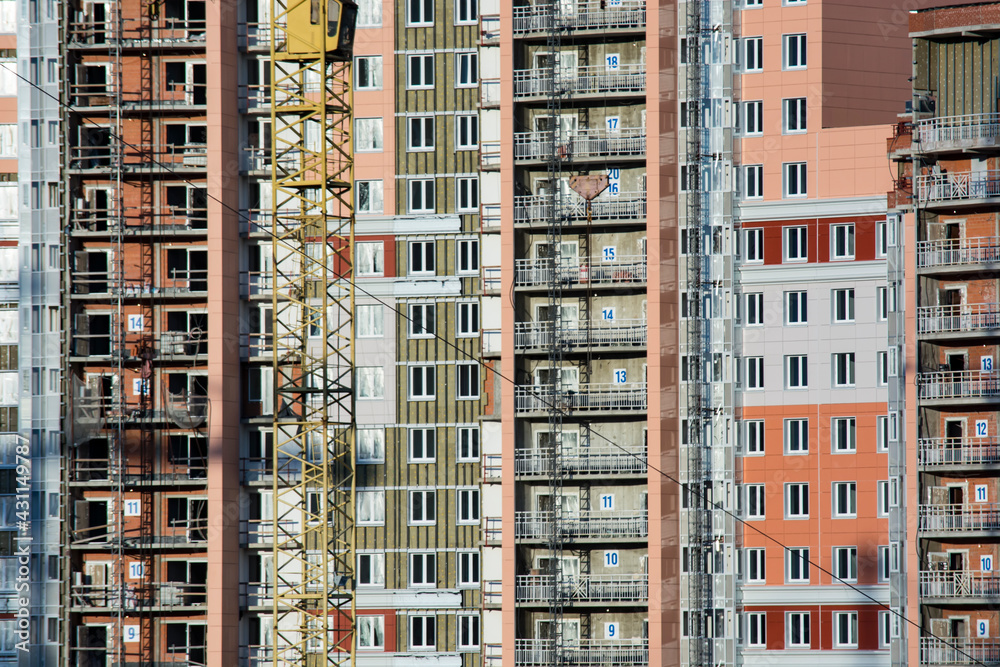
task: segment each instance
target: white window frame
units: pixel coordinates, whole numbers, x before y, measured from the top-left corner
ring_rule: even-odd
[[[855,323],[855,292],[854,288],[832,289],[833,322],[838,324]]]
[[[833,547],[832,559],[833,573],[839,580],[852,583],[856,583],[858,579],[857,546]]]
[[[782,128],[783,134],[799,134],[807,132],[807,121],[808,117],[807,98],[802,97],[798,98],[784,98],[782,101]]]
[[[764,261],[764,229],[759,227],[744,229],[744,263],[753,264],[762,264]]]
[[[355,389],[356,399],[360,401],[371,400],[383,400],[385,397],[385,369],[381,366],[373,366],[369,367],[356,367],[355,373],[357,380]],[[360,388],[369,386],[376,392],[370,395],[363,395]],[[362,376],[367,376],[371,375],[370,382],[361,381]],[[376,393],[379,385],[381,386],[381,391]]]
[[[358,0],[358,15],[357,28],[376,28],[381,27],[383,23],[382,16],[382,0]],[[366,23],[363,21],[370,15],[372,20]]]
[[[406,27],[432,27],[434,24],[434,0],[406,0]]]
[[[889,480],[879,480],[876,482],[877,496],[877,511],[876,516],[880,518],[888,517],[890,506],[890,485]]]
[[[878,286],[876,289],[876,306],[877,310],[876,315],[877,320],[883,322],[888,320],[888,315],[890,311],[889,306],[889,290],[887,286]]]
[[[752,100],[743,103],[743,136],[763,136],[763,100]]]
[[[744,198],[750,200],[763,198],[763,190],[762,186],[763,174],[763,165],[744,165]]]
[[[479,301],[471,302],[457,302],[455,306],[456,310],[456,337],[461,338],[474,338],[480,336],[481,316],[481,310]]]
[[[437,490],[418,490],[408,492],[407,513],[408,525],[413,526],[429,526],[436,525],[437,521]],[[430,504],[428,504],[428,499],[431,499]]]
[[[804,389],[808,388],[808,355],[785,355],[785,385],[786,389]]]
[[[355,80],[355,90],[360,91],[373,91],[382,90],[384,85],[383,72],[383,57],[380,55],[368,55],[364,56],[355,56],[354,60]],[[371,81],[365,86],[361,80],[361,75],[365,68],[360,66],[362,61],[370,62],[367,67]]]
[[[357,622],[358,626],[356,631],[357,641],[357,649],[361,651],[379,651],[385,649],[385,640],[384,615],[357,615]],[[362,644],[362,639],[366,637],[370,637],[372,643],[368,644]],[[378,643],[380,638],[382,643]]]
[[[435,428],[431,427],[412,427],[407,429],[407,450],[409,463],[432,463],[436,461],[437,446],[436,438],[437,433]]]
[[[791,520],[809,519],[809,511],[809,484],[806,482],[793,482],[784,484],[784,500],[785,518]]]
[[[360,304],[355,307],[356,312],[355,316],[356,322],[365,323],[365,329],[361,325],[356,326],[356,338],[383,338],[385,334],[384,331],[384,307],[380,304]]]
[[[365,179],[356,181],[356,187],[357,191],[355,205],[357,215],[380,215],[384,213],[384,182],[380,179]],[[362,190],[366,190],[368,205],[363,204],[362,199]]]
[[[877,548],[877,565],[878,569],[877,576],[877,581],[880,583],[888,583],[890,576],[890,562],[889,558],[890,550],[888,545],[879,545]]]
[[[477,25],[479,22],[479,9],[478,4],[479,0],[455,0],[455,15],[454,25]]]
[[[878,620],[879,618],[879,649],[887,649],[891,647],[892,635],[892,625],[889,611],[879,611]]]
[[[789,291],[784,293],[784,323],[789,326],[793,326],[804,325],[808,323],[808,291]],[[793,302],[795,302],[796,318],[792,320],[793,310]]]
[[[476,114],[457,114],[455,117],[455,126],[456,130],[455,143],[455,147],[457,151],[468,150],[475,150],[479,148],[479,116]],[[465,136],[463,141],[463,132]]]
[[[408,644],[410,650],[419,651],[434,651],[437,647],[437,618],[436,614],[414,614],[407,616],[408,636],[409,641]],[[415,638],[418,626],[420,627],[421,643],[415,643]],[[433,636],[428,640],[428,629]]]
[[[766,638],[766,612],[746,612],[746,635],[747,639],[746,644],[747,648],[758,648],[763,649],[767,647]]]
[[[752,584],[766,584],[766,548],[746,548],[746,582]]]
[[[857,482],[834,482],[832,486],[831,505],[832,517],[836,519],[850,519],[857,518]],[[841,500],[843,495],[844,505],[843,509]]]
[[[807,41],[807,36],[804,32],[803,33],[787,34],[782,35],[782,70],[797,70],[806,69],[808,64]]]
[[[464,176],[455,178],[456,212],[473,213],[479,212],[480,191],[479,190],[479,180],[478,176]]]
[[[415,364],[407,367],[407,377],[408,400],[413,401],[428,401],[436,399],[436,366],[432,364]],[[422,390],[419,394],[414,392],[414,385],[417,384],[418,377]]]
[[[406,86],[408,90],[420,90],[433,89],[435,76],[435,57],[433,53],[421,53],[407,55],[407,71]],[[430,63],[430,68],[426,67],[428,62]],[[429,75],[430,80],[427,79]]]
[[[478,426],[465,426],[456,428],[456,445],[457,449],[456,454],[456,460],[459,462],[479,462],[481,449],[481,434]]]
[[[746,504],[746,510],[745,515],[747,520],[762,520],[766,518],[766,486],[763,484],[745,484]]]
[[[876,436],[877,452],[881,453],[888,452],[889,447],[888,440],[889,419],[887,415],[881,415],[876,417]]]
[[[857,453],[856,417],[835,417],[831,419],[831,436],[832,452],[835,454],[853,454]]]
[[[854,611],[841,612],[833,612],[833,622],[834,648],[847,649],[858,649],[858,613]]]
[[[876,222],[875,228],[876,232],[875,239],[875,258],[884,258],[887,256],[888,242],[888,225],[886,221]]]
[[[362,254],[361,250],[365,250],[364,255],[371,254],[372,266],[371,270],[360,270],[361,263],[356,262],[355,270],[358,277],[380,277],[384,275],[384,242],[380,241],[375,242],[364,241],[355,243],[355,256],[357,257]],[[367,252],[370,247],[371,253]]]
[[[357,554],[358,562],[358,568],[357,585],[360,587],[381,588],[385,587],[385,552],[360,552]],[[366,572],[368,581],[363,583],[362,578]]]
[[[800,455],[809,453],[809,422],[808,418],[789,418],[784,420],[784,453],[787,455]]]
[[[786,612],[786,647],[791,648],[807,648],[811,647],[811,614],[807,611],[802,611],[798,612]],[[800,642],[792,642],[795,635],[795,629],[798,630]],[[801,641],[804,637],[805,641]]]
[[[415,178],[406,180],[407,186],[407,198],[408,212],[412,214],[422,214],[435,213],[436,209],[436,180],[433,178]]]
[[[808,246],[809,238],[808,227],[802,226],[791,226],[783,228],[783,258],[786,263],[801,262],[808,262]]]
[[[471,551],[457,551],[457,586],[460,588],[479,588],[481,581],[481,555],[479,551]],[[465,578],[466,573],[472,576],[470,578]]]
[[[764,317],[763,310],[764,296],[763,292],[744,293],[745,301],[745,307],[744,326],[764,326]]]
[[[380,526],[385,524],[385,490],[371,490],[359,489],[356,493],[357,498],[356,503],[359,509],[366,505],[371,505],[374,511],[371,519],[362,519],[360,512],[356,512],[356,525],[375,526]]]
[[[743,37],[743,72],[749,73],[763,71],[763,36]]]
[[[455,394],[457,400],[478,400],[480,397],[480,390],[481,376],[479,362],[456,363],[456,387]]]
[[[744,421],[744,456],[762,456],[765,452],[765,421],[762,419]]]
[[[455,53],[455,88],[473,88],[478,87],[479,83],[478,70],[478,52],[473,51]]]
[[[805,547],[790,547],[785,551],[786,559],[786,583],[809,583],[810,577],[809,548]],[[795,577],[796,571],[799,575],[798,579]]]
[[[375,427],[359,426],[357,430],[357,436],[358,442],[362,441],[361,433],[371,434],[375,456],[361,456],[362,452],[367,450],[367,448],[355,447],[358,454],[357,463],[362,464],[377,464],[385,462],[385,429],[381,427]]]
[[[764,357],[745,357],[745,379],[744,390],[760,390],[764,389]],[[753,378],[753,383],[750,382]]]
[[[744,0],[742,8],[746,10],[747,9],[757,9],[763,7],[763,0]]]
[[[808,170],[806,162],[790,162],[782,164],[783,182],[783,192],[785,198],[803,198],[808,196]]]
[[[837,388],[846,388],[856,386],[856,354],[853,352],[845,352],[832,354],[833,386]]]
[[[407,152],[431,152],[435,150],[436,142],[436,120],[433,115],[427,116],[422,115],[420,116],[410,116],[406,118],[407,136]]]
[[[406,330],[407,330],[407,337],[411,339],[434,338],[436,333],[436,326],[437,304],[433,302],[429,303],[412,303],[407,305],[408,315]]]
[[[888,386],[888,351],[876,351],[876,361],[877,383],[878,386]]]
[[[383,152],[384,148],[383,125],[385,120],[381,117],[365,117],[355,119],[355,131],[356,135],[359,139],[365,135],[366,131],[370,131],[372,136],[375,140],[371,146],[362,145],[359,140],[356,144],[355,152],[372,152],[374,153]],[[363,132],[363,126],[366,126]]]
[[[480,491],[478,487],[456,488],[456,516],[458,525],[479,525],[481,514],[481,502]]]
[[[845,261],[855,259],[856,249],[856,236],[854,223],[847,223],[843,224],[835,224],[830,226],[830,241],[831,243],[830,254],[831,261]],[[844,245],[844,252],[840,252],[838,248],[839,245]]]
[[[457,648],[461,651],[465,651],[476,650],[480,648],[482,639],[480,618],[479,614],[462,613],[457,615]],[[475,641],[470,641],[471,637],[475,637]]]
[[[433,240],[423,240],[421,241],[409,241],[407,247],[407,275],[412,276],[431,276],[436,275],[436,242]]]

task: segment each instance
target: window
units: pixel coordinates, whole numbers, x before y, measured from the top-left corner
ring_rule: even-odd
[[[763,228],[744,229],[744,246],[745,262],[750,263],[762,263],[764,259]]]
[[[856,498],[856,482],[838,482],[833,484],[833,518],[851,518],[856,517],[857,513]]]
[[[434,428],[410,428],[408,431],[408,441],[409,463],[421,463],[434,462],[436,457],[436,432]]]
[[[803,197],[807,196],[807,166],[805,162],[783,163],[784,181],[784,193],[786,197]]]
[[[358,553],[358,584],[365,586],[385,586],[385,553]]]
[[[855,353],[836,353],[833,355],[834,387],[850,387],[855,385]]]
[[[357,385],[356,389],[357,393],[357,399],[362,400],[376,400],[384,398],[384,367],[357,367],[356,371]]]
[[[809,548],[790,548],[785,551],[786,555],[787,571],[787,579],[789,583],[808,583],[809,579]],[[806,636],[808,640],[808,632]]]
[[[478,23],[478,0],[456,0],[455,21],[455,25],[466,24],[474,24]]]
[[[358,616],[356,633],[357,635],[357,649],[384,649],[384,616]]]
[[[409,556],[409,582],[410,586],[421,587],[435,587],[437,583],[436,554],[432,553],[411,553]]]
[[[457,383],[456,396],[458,400],[473,400],[479,398],[480,384],[480,375],[478,363],[474,362],[472,363],[461,363],[457,364]]]
[[[751,648],[766,648],[766,612],[753,612],[746,614],[747,622],[747,646]]]
[[[383,69],[382,56],[357,56],[355,59],[355,84],[357,90],[381,90],[383,86]]]
[[[854,289],[840,289],[833,290],[834,322],[840,323],[855,322],[855,296]]]
[[[887,321],[889,312],[889,292],[887,287],[876,287],[877,301],[877,319],[880,321]]]
[[[436,640],[435,636],[436,626],[436,616],[429,615],[425,616],[418,616],[414,615],[409,617],[410,639],[410,648],[416,650],[433,650],[436,646]]]
[[[434,179],[410,179],[408,183],[409,207],[408,209],[410,213],[435,213],[435,183]]]
[[[857,648],[858,644],[858,617],[857,612],[834,612],[835,647],[840,648]]]
[[[801,291],[785,292],[785,323],[790,325],[807,323],[807,292]]]
[[[479,208],[479,196],[478,177],[460,177],[456,178],[456,197],[457,195],[456,210],[459,212],[478,212]]]
[[[385,496],[384,491],[368,491],[360,490],[356,493],[357,515],[357,525],[383,525],[385,521]]]
[[[384,327],[383,306],[379,304],[377,305],[360,305],[356,306],[355,322],[356,324],[356,338],[380,338],[384,336]]]
[[[790,389],[800,388],[804,388],[808,386],[808,370],[807,357],[804,355],[789,355],[785,357],[786,375],[786,387]]]
[[[409,400],[431,400],[435,398],[436,392],[436,368],[431,365],[409,366],[408,373]]]
[[[743,131],[745,136],[763,135],[763,101],[748,101],[743,103],[744,119],[744,124]]]
[[[413,491],[409,492],[409,521],[410,525],[432,525],[436,523],[436,492],[432,490],[430,491]]]
[[[356,212],[361,215],[369,214],[382,214],[384,209],[384,192],[382,180],[360,180],[356,182]]]
[[[466,461],[478,462],[480,458],[480,433],[478,427],[459,427],[457,430],[458,449],[457,454],[457,460],[461,462]]]
[[[457,553],[458,559],[458,586],[463,587],[478,586],[480,582],[480,555],[478,551],[471,551]]]
[[[809,449],[809,436],[808,419],[788,419],[784,420],[785,450],[787,454],[801,454],[808,453]]]
[[[385,456],[385,432],[383,428],[358,428],[357,433],[357,443],[356,454],[358,463],[380,463],[384,462]]]
[[[892,638],[890,612],[888,611],[879,611],[879,648],[884,649],[890,648]]]
[[[750,293],[745,295],[746,309],[745,322],[745,326],[764,325],[763,312],[763,293]]]
[[[831,430],[833,449],[834,453],[856,453],[856,419],[853,417],[839,417],[833,418]]]
[[[806,98],[791,98],[783,100],[783,133],[792,133],[805,132],[807,128],[807,103]]]
[[[766,550],[763,548],[746,548],[747,560],[747,581],[750,583],[766,583]]]
[[[456,115],[456,150],[470,150],[478,148],[478,115]]]
[[[803,262],[808,260],[808,229],[805,227],[785,227],[784,234],[785,260],[793,262]]]
[[[384,244],[381,242],[359,242],[355,244],[355,272],[359,277],[378,276],[382,276],[384,272]]]
[[[765,519],[765,486],[762,484],[745,484],[746,492],[747,511],[746,515],[748,519]]]
[[[888,480],[877,481],[877,517],[886,517],[889,515],[890,499],[890,486]]]
[[[763,0],[744,0],[743,7],[745,9],[750,9],[759,8],[763,6]]]
[[[888,353],[885,351],[879,351],[876,353],[877,361],[876,367],[877,375],[877,384],[880,386],[886,386],[888,383]]]
[[[833,563],[834,575],[843,581],[852,582],[857,582],[857,547],[835,547],[833,550]]]
[[[379,152],[383,150],[383,118],[359,118],[355,120],[355,148],[356,152]]]
[[[478,85],[478,56],[476,52],[470,52],[466,53],[455,53],[456,83],[456,87],[461,88],[474,87]]]
[[[456,334],[459,337],[475,337],[480,334],[479,315],[480,304],[476,302],[461,303],[461,302],[456,304],[457,316],[456,327],[457,325]]]
[[[382,26],[382,0],[359,0],[358,3],[357,27],[361,28],[376,27]]]
[[[435,245],[434,241],[415,241],[409,243],[408,248],[409,256],[408,275],[433,275],[436,273],[435,266]]]
[[[433,26],[434,20],[434,0],[407,0],[407,26]]]
[[[887,256],[887,250],[888,246],[887,239],[887,222],[884,221],[876,223],[876,243],[875,256],[878,258],[882,258]]]
[[[457,489],[457,520],[458,524],[478,524],[480,519],[480,495],[478,489],[473,488],[471,489]]]
[[[832,225],[831,234],[831,258],[834,260],[845,260],[854,259],[855,255],[855,228],[854,224],[844,224],[840,225]]]
[[[762,185],[763,171],[763,165],[748,165],[744,167],[744,197],[747,199],[759,199],[763,197]]]
[[[792,34],[790,35],[783,35],[783,69],[801,69],[807,66],[806,34]]]
[[[889,421],[888,416],[877,416],[876,420],[877,452],[888,452],[888,433]]]
[[[412,152],[415,151],[432,151],[435,147],[435,120],[433,116],[418,116],[407,118],[407,125],[408,130],[407,141],[407,150]]]
[[[788,647],[792,647],[801,648],[810,646],[810,612],[789,612],[786,615],[787,623]]]
[[[762,71],[763,41],[763,37],[749,37],[743,39],[744,47],[744,72],[757,72]]]
[[[744,422],[745,452],[746,455],[763,455],[765,451],[764,446],[764,420],[749,420]]]
[[[480,617],[477,615],[458,615],[458,649],[474,649],[480,647]]]
[[[433,88],[434,84],[434,54],[420,54],[407,56],[407,89],[426,89]],[[427,0],[429,3],[433,0]]]
[[[408,308],[409,313],[408,324],[408,338],[426,338],[433,337],[436,331],[436,313],[437,305],[433,304],[411,304]]]
[[[793,518],[795,519],[808,518],[809,514],[809,487],[808,483],[789,483],[785,485],[785,510],[786,518]]]
[[[878,562],[878,580],[881,584],[889,581],[890,575],[889,546],[878,546],[877,556]]]
[[[746,360],[746,389],[763,389],[764,385],[763,379],[764,363],[763,357],[748,357]]]

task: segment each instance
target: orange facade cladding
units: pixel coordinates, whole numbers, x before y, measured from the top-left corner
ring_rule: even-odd
[[[888,544],[888,519],[877,517],[877,482],[887,480],[888,455],[877,451],[876,418],[886,413],[885,403],[796,405],[744,408],[743,419],[763,419],[765,423],[765,456],[743,456],[743,484],[765,484],[765,519],[748,521],[744,533],[744,547],[767,547],[766,580],[767,585],[784,585],[785,552],[762,534],[760,530],[788,547],[809,547],[810,560],[831,571],[834,547],[857,546],[858,584],[875,584],[878,580],[878,546]],[[843,416],[856,416],[856,454],[833,453],[830,432],[831,419]],[[804,481],[809,484],[809,519],[784,519],[784,484]],[[809,418],[809,453],[802,455],[784,455],[784,419]],[[857,518],[832,518],[832,486],[833,482],[857,482]],[[837,584],[829,575],[815,571],[810,573],[810,584]]]
[[[808,228],[808,263],[830,262],[830,229],[832,225],[851,223],[855,224],[855,252],[854,261],[871,261],[876,259],[876,224],[885,220],[884,216],[856,216],[855,217],[817,218],[775,221],[747,222],[742,224],[742,229],[762,228],[764,237],[764,265],[776,265],[784,263],[784,246],[783,229],[787,227],[803,226]]]
[[[814,639],[811,648],[823,650],[875,650],[880,648],[878,632],[879,625],[878,616],[880,608],[873,606],[813,605],[794,606],[795,612],[810,612],[810,637]],[[762,648],[756,650],[786,650],[785,613],[775,613],[775,606],[747,605],[743,608],[744,613],[768,612],[766,623],[766,649]],[[858,611],[858,647],[851,649],[837,649],[833,646],[832,615],[839,611]],[[746,652],[749,656],[756,651],[752,648],[746,648]]]

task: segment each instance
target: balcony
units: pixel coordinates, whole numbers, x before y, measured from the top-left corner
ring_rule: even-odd
[[[254,111],[269,112],[270,106],[271,86],[267,84],[242,84],[238,86],[239,104],[239,109],[241,113],[253,112]]]
[[[553,78],[552,68],[540,68],[514,71],[514,98],[539,97],[553,95],[590,95],[623,94],[644,95],[646,78],[644,65],[637,63],[620,65],[617,71],[608,71],[606,66],[585,66],[574,68],[559,69]]]
[[[631,640],[565,639],[562,649],[556,654],[554,639],[515,639],[515,666],[545,666],[555,664],[563,664],[579,666],[592,665],[637,665],[648,664],[648,640],[635,638]]]
[[[926,532],[944,533],[993,532],[1000,531],[1000,504],[982,504],[919,505],[918,510],[919,530]]]
[[[120,31],[113,20],[96,22],[90,21],[74,21],[69,24],[67,37],[69,47],[94,47],[100,50],[110,49],[113,42],[120,42],[122,47],[145,48],[204,48],[206,44],[206,21],[169,18],[153,23],[141,18],[125,18],[120,21]]]
[[[969,334],[993,332],[1000,328],[1000,304],[994,303],[935,306],[918,307],[917,312],[917,330],[919,334],[935,334],[958,333]]]
[[[1000,196],[1000,170],[976,171],[932,174],[917,176],[914,180],[917,199],[927,208],[945,208],[982,205],[995,203]]]
[[[988,113],[932,118],[918,121],[916,125],[914,147],[922,153],[946,152],[1000,148],[1000,114]]]
[[[588,220],[588,213],[585,201],[574,196],[572,201],[562,202],[556,210],[551,195],[514,196],[514,223],[532,226],[546,226],[552,218],[557,215],[567,223],[585,224]],[[590,219],[594,221],[625,221],[634,224],[644,224],[646,213],[646,192],[623,192],[616,196],[604,195],[591,202]]]
[[[918,374],[916,379],[919,399],[923,400],[990,399],[1000,396],[1000,375],[992,371],[970,370],[972,371],[944,371]]]
[[[480,18],[480,46],[498,46],[500,43],[500,31],[501,23],[500,16],[496,14],[483,14]]]
[[[922,241],[917,243],[917,268],[956,268],[986,264],[1000,264],[1000,237],[979,237],[977,238],[943,239],[931,241]]]
[[[238,31],[238,39],[239,47],[244,50],[269,50],[271,39],[271,27],[270,22],[242,22],[237,25]]]
[[[966,599],[972,602],[980,603],[982,598],[1000,598],[1000,573],[975,571],[946,571],[920,571],[919,576],[919,595],[923,598],[945,598],[953,600]]]
[[[643,157],[646,149],[646,128],[622,128],[615,131],[600,129],[584,129],[566,133],[560,132],[560,137],[553,137],[553,133],[548,131],[514,133],[514,150],[515,160],[546,160],[553,157],[553,145],[558,156],[563,159],[573,159],[619,157]]]
[[[121,146],[121,156],[117,155],[118,147],[109,143],[95,145],[71,146],[69,150],[68,167],[73,170],[100,171],[111,171],[113,165],[120,163],[123,169],[131,173],[140,173],[161,171],[203,173],[207,166],[207,144],[200,143],[186,144],[130,144]]]
[[[613,285],[619,288],[626,284],[640,285],[646,282],[646,255],[621,256],[612,261],[603,261],[599,258],[562,258],[557,261],[553,258],[519,259],[515,260],[515,287],[544,287],[556,281],[564,285]]]
[[[937,467],[967,465],[978,466],[1000,464],[1000,438],[994,436],[987,438],[936,438],[922,439],[918,441],[918,463],[925,467]]]
[[[70,212],[70,218],[74,235],[97,236],[112,236],[119,232],[127,236],[152,235],[164,235],[203,236],[207,233],[208,223],[207,207],[176,207],[167,205],[149,210],[126,209],[120,218],[114,209],[88,207],[84,205],[80,208],[74,207]]]
[[[206,484],[208,463],[206,457],[196,457],[184,461],[171,461],[173,470],[156,469],[147,472],[141,464],[129,463],[122,466],[113,464],[108,458],[84,458],[74,457],[71,462],[70,473],[70,482],[91,484],[95,485],[132,484],[147,482],[166,484],[185,483],[201,486]]]
[[[645,411],[647,407],[647,392],[645,383],[590,383],[571,388],[565,388],[556,396],[553,385],[515,386],[515,408],[518,413],[533,412],[544,412],[555,409],[565,412],[623,411]]]
[[[648,598],[648,585],[647,576],[642,574],[631,575],[588,575],[566,576],[558,586],[559,593],[563,600],[569,603],[645,602]],[[555,579],[554,575],[521,575],[516,577],[516,598],[519,603],[530,602],[547,604],[554,596],[556,592]]]
[[[480,142],[480,169],[486,171],[494,171],[499,170],[501,163],[501,142]]]
[[[940,637],[921,637],[920,642],[920,666],[935,667],[949,665],[994,665],[1000,663],[1000,645],[995,638]]]
[[[118,585],[75,585],[71,586],[72,606],[92,614],[96,609],[108,610],[123,609],[127,611],[142,610],[178,610],[204,606],[207,602],[207,583],[163,582],[132,585],[126,585],[124,592]]]
[[[646,9],[644,0],[591,0],[570,5],[572,11],[562,11],[563,4],[549,3],[541,3],[513,8],[513,31],[515,35],[547,34],[554,27],[574,31],[605,31],[611,29],[628,30],[637,30],[644,29],[646,21]]]
[[[564,514],[559,521],[559,533],[566,539],[644,539],[648,532],[647,512],[643,511],[621,512],[584,511]],[[552,534],[555,515],[552,511],[515,512],[515,537],[525,539],[548,539]]]
[[[565,323],[559,330],[558,339],[560,343],[569,348],[577,347],[598,348],[620,347],[625,348],[646,346],[647,337],[647,321],[642,319],[624,319],[622,320],[603,320]],[[553,322],[516,322],[514,330],[515,349],[549,348],[555,336]]]
[[[562,471],[572,474],[645,474],[647,470],[647,454],[645,448],[639,451],[630,451],[624,447],[610,446],[593,446],[574,449],[565,449],[559,453],[557,464]],[[553,452],[552,448],[540,449],[519,449],[515,451],[515,475],[550,475],[553,468]]]

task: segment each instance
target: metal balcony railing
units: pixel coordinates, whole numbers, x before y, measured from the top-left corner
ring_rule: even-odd
[[[513,8],[513,34],[547,33],[554,27],[571,30],[598,30],[636,28],[644,28],[646,21],[646,8],[644,0],[592,0],[569,5],[567,11],[561,11],[562,5],[542,2]]]
[[[642,319],[624,319],[620,320],[566,323],[560,330],[559,341],[569,346],[608,347],[628,347],[645,345],[647,338],[647,321]],[[546,347],[552,345],[554,328],[552,322],[516,322],[514,332],[515,347],[519,349]]]
[[[994,531],[1000,530],[1000,504],[952,504],[946,505],[930,504],[922,504],[918,506],[919,529],[926,531],[947,532]]]
[[[924,152],[995,147],[1000,145],[1000,113],[985,113],[931,118],[918,121],[915,130],[915,147]]]
[[[559,526],[560,534],[567,538],[637,538],[646,537],[648,530],[647,511],[621,512],[583,511],[571,514],[565,513],[560,517]],[[515,512],[515,536],[519,538],[534,538],[545,539],[551,535],[555,515],[552,511]]]
[[[559,663],[578,666],[595,665],[637,665],[648,664],[648,641],[644,639],[620,640],[607,640],[589,639],[569,640],[565,638],[557,660],[555,655],[555,644],[553,639],[515,639],[515,666],[541,666]]]
[[[520,287],[548,285],[554,278],[564,284],[604,284],[643,283],[646,279],[646,255],[621,256],[613,261],[603,261],[599,258],[561,258],[519,259],[515,260],[515,285]]]
[[[1000,374],[990,371],[970,370],[968,371],[944,371],[918,374],[916,379],[918,392],[918,398],[927,400],[934,399],[949,399],[994,397],[1000,395]]]
[[[931,438],[918,440],[918,462],[925,466],[968,465],[1000,464],[1000,438],[994,436],[985,438]]]
[[[922,637],[920,641],[920,665],[928,667],[934,667],[950,665],[992,665],[1000,663],[1000,645],[995,638],[943,637]]]
[[[243,603],[247,606],[271,606],[273,601],[272,593],[273,587],[273,583],[269,582],[241,582],[241,595]]]
[[[197,606],[207,604],[207,583],[162,582],[137,585],[126,584],[124,591],[117,585],[75,585],[71,587],[72,606],[77,607],[134,610],[140,610],[157,607],[180,608]]]
[[[925,205],[940,202],[955,202],[988,199],[1000,197],[1000,170],[985,170],[983,171],[955,172],[921,175],[915,178],[916,197]]]
[[[494,108],[499,106],[501,97],[501,83],[499,79],[480,79],[480,105],[484,108]]]
[[[532,385],[515,387],[515,408],[517,412],[547,411],[555,407],[565,411],[585,411],[618,410],[628,411],[645,410],[647,406],[647,391],[645,383],[589,383],[579,385],[574,388],[561,390],[557,400],[553,385]]]
[[[71,340],[71,355],[75,356],[120,358],[128,360],[138,359],[139,346],[143,344],[142,337],[135,334],[125,334],[123,338],[117,339],[108,333],[94,334],[85,334],[74,331]],[[198,329],[188,332],[164,332],[153,339],[153,349],[158,360],[169,360],[189,356],[206,355],[208,351],[208,332]]]
[[[482,269],[482,287],[484,291],[501,290],[502,272],[501,267],[495,266],[484,266]]]
[[[269,48],[271,37],[271,26],[269,22],[254,22],[242,23],[238,23],[238,36],[239,46],[244,49],[251,48],[260,48],[265,49]]]
[[[486,170],[499,168],[501,163],[501,142],[480,142],[479,151],[480,149],[480,168]]]
[[[919,596],[924,597],[953,598],[1000,598],[1000,573],[994,572],[968,571],[920,571],[919,576]]]
[[[945,239],[917,242],[917,262],[919,268],[958,266],[1000,262],[1000,237],[979,237],[975,238]]]
[[[267,84],[239,84],[238,91],[241,112],[260,110],[269,110],[270,106],[271,86]]]
[[[622,128],[615,131],[603,129],[584,129],[563,133],[556,139],[556,150],[559,156],[564,158],[613,157],[642,156],[646,149],[646,128]],[[514,153],[516,159],[551,159],[553,140],[552,131],[514,133]]]
[[[137,464],[115,465],[107,458],[83,458],[73,457],[70,466],[70,480],[74,482],[100,482],[117,483],[121,482],[132,483],[142,481],[178,482],[190,481],[204,483],[207,478],[207,458],[199,457],[182,460],[171,460],[171,469],[156,469],[150,472],[143,466]]]
[[[636,602],[648,600],[648,583],[646,574],[632,574],[630,575],[588,575],[564,576],[558,584],[558,592],[564,600],[587,602]],[[556,578],[552,575],[521,575],[516,577],[516,597],[519,602],[547,602],[553,598],[556,593]]]
[[[500,27],[501,25],[500,16],[495,14],[483,14],[480,18],[480,44],[483,46],[490,46],[499,45],[500,35]]]
[[[165,169],[177,170],[182,168],[203,170],[207,165],[207,144],[130,144],[122,147],[121,158],[121,166],[128,171],[160,170]],[[69,165],[70,169],[110,169],[115,158],[115,147],[109,144],[99,145],[70,146]]]
[[[646,213],[646,196],[644,192],[621,192],[618,196],[604,195],[594,200],[591,205],[590,216],[592,220],[644,220]],[[553,217],[553,204],[551,196],[547,195],[514,196],[514,223],[541,224]],[[573,222],[583,222],[589,219],[585,201],[571,194],[572,199],[563,203],[555,213],[560,217]]]
[[[566,93],[571,94],[641,93],[645,92],[645,66],[641,64],[621,64],[618,70],[608,71],[606,66],[589,66],[560,68],[553,79],[551,69],[541,68],[514,71],[514,97],[528,97]]]
[[[91,295],[121,294],[127,298],[151,295],[167,296],[176,295],[184,295],[194,292],[206,292],[208,288],[208,269],[191,269],[187,270],[169,269],[167,276],[163,278],[161,285],[153,285],[142,279],[123,278],[112,272],[73,271],[72,289],[74,294]]]
[[[123,18],[120,23],[120,30],[114,22],[72,21],[68,27],[68,42],[70,46],[103,46],[115,41],[122,41],[125,45],[148,46],[173,46],[188,45],[194,47],[204,47],[206,40],[206,21],[166,18],[152,22],[137,18]]]
[[[163,233],[205,232],[207,228],[207,207],[182,207],[164,206],[141,212],[136,209],[126,209],[119,220],[116,211],[106,208],[85,207],[73,208],[70,213],[71,223],[75,232],[85,232],[113,234],[119,231],[127,235],[134,235],[146,233]]]
[[[994,303],[985,303],[981,304],[972,304],[919,307],[917,311],[917,332],[923,334],[986,331],[1000,328],[1000,304]]]
[[[571,450],[565,449],[560,452],[557,463],[563,471],[573,473],[608,474],[630,474],[645,473],[647,468],[647,454],[645,448],[634,452],[611,445],[583,447]],[[515,473],[524,475],[543,474],[551,474],[553,466],[553,452],[551,448],[539,449],[519,449],[515,451]]]

